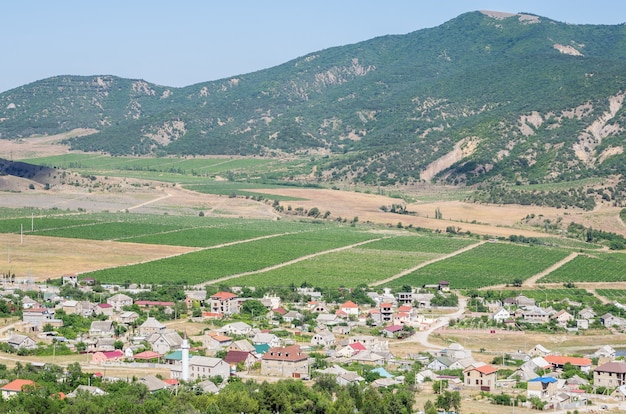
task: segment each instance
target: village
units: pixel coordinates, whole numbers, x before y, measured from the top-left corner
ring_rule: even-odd
[[[458,392],[466,398],[479,398],[491,403],[538,409],[568,410],[597,409],[626,406],[626,352],[598,343],[596,349],[584,354],[563,355],[542,344],[531,344],[504,352],[490,353],[488,345],[480,349],[469,349],[456,342],[440,345],[429,342],[429,335],[442,331],[470,329],[471,321],[479,321],[486,336],[500,332],[523,335],[523,326],[549,326],[571,335],[596,327],[618,332],[626,323],[623,318],[608,313],[601,315],[579,303],[567,304],[571,312],[546,300],[541,304],[523,295],[481,302],[481,309],[472,309],[475,300],[457,296],[446,280],[433,285],[376,291],[361,288],[360,300],[337,303],[330,300],[331,295],[309,287],[293,287],[290,299],[269,293],[254,298],[252,288],[232,288],[211,292],[200,289],[189,289],[167,301],[136,299],[143,293],[154,291],[156,286],[120,285],[101,285],[95,280],[66,274],[59,285],[21,280],[5,282],[1,294],[6,306],[20,306],[11,313],[22,315],[20,320],[6,318],[0,348],[3,360],[26,361],[39,350],[52,349],[52,364],[56,355],[75,355],[85,370],[108,381],[129,381],[110,374],[116,368],[127,369],[152,392],[175,389],[182,383],[194,383],[202,392],[217,393],[233,378],[273,381],[288,378],[307,382],[328,375],[340,386],[365,382],[378,389],[409,385],[415,389],[437,394]],[[11,398],[33,382],[19,379],[1,384],[2,398]],[[96,395],[105,391],[96,387],[80,385],[81,390]],[[46,363],[29,363],[41,367]]]

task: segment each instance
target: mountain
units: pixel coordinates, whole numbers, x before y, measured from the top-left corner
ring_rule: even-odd
[[[294,153],[319,158],[318,178],[328,181],[343,180],[382,185],[436,180],[454,184],[506,183],[527,184],[577,180],[582,178],[623,174],[626,164],[625,145],[626,26],[573,25],[530,14],[508,14],[492,12],[469,12],[436,27],[403,35],[385,36],[354,44],[315,52],[273,68],[177,89],[113,76],[59,76],[39,81],[0,94],[0,139],[15,139],[36,134],[53,134],[79,128],[95,129],[97,133],[68,140],[73,149],[121,154],[228,154],[274,156]]]

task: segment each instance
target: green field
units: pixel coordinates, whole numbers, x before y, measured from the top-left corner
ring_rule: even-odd
[[[565,250],[536,246],[495,243],[487,243],[448,259],[424,267],[408,275],[393,281],[390,285],[397,286],[407,285],[420,286],[437,283],[441,280],[449,281],[454,288],[476,288],[499,284],[512,284],[514,280],[518,278],[524,280],[545,269],[567,256],[569,252]]]
[[[626,281],[626,254],[622,253],[615,253],[596,252],[585,255],[580,255],[540,280],[541,283],[566,282],[609,282]]]
[[[405,236],[395,236],[374,241],[348,250],[326,254],[270,271],[229,280],[226,284],[233,286],[261,286],[272,287],[307,284],[326,287],[357,286],[361,284],[367,284],[388,278],[424,262],[461,248],[472,242],[471,240],[445,237]]]
[[[87,273],[83,275],[108,283],[119,283],[129,281],[136,283],[159,283],[175,281],[187,284],[195,284],[241,273],[255,271],[302,257],[307,255],[380,237],[374,233],[353,231],[349,228],[330,229],[282,235],[267,239],[244,242],[237,244],[213,249],[209,249],[141,264]]]

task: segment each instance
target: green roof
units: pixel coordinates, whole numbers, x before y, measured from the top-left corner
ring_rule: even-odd
[[[259,344],[257,345],[253,345],[257,354],[262,354],[266,353],[269,349],[269,344]]]

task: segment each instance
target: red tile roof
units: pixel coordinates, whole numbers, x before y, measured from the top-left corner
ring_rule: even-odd
[[[363,344],[359,342],[356,342],[349,345],[353,350],[359,351],[363,351],[367,349],[364,344]]]
[[[592,366],[592,360],[588,358],[573,357],[565,356],[561,356],[549,355],[544,357],[545,360],[551,364],[560,366],[569,363],[575,366]]]
[[[7,391],[20,392],[24,386],[31,385],[35,385],[35,383],[31,380],[19,379],[17,379],[10,382],[4,386],[3,385],[2,390]]]
[[[358,308],[358,305],[351,301],[348,301],[341,305],[341,308]]]
[[[211,296],[211,299],[214,299],[222,301],[230,299],[237,297],[238,296],[234,294],[229,292],[219,292]]]
[[[475,370],[483,374],[487,375],[495,372],[499,370],[495,367],[488,365],[482,365],[484,366],[476,367]]]
[[[154,359],[161,357],[162,355],[157,353],[153,351],[144,351],[134,355],[134,359],[141,359],[145,360]]]
[[[250,354],[250,352],[233,350],[229,350],[224,359],[224,361],[230,364],[237,364],[240,362],[245,362],[248,357]]]
[[[270,360],[290,362],[295,362],[305,360],[309,359],[308,358],[307,354],[302,353],[298,345],[294,345],[286,347],[275,347],[271,348],[263,355],[262,360]]]

